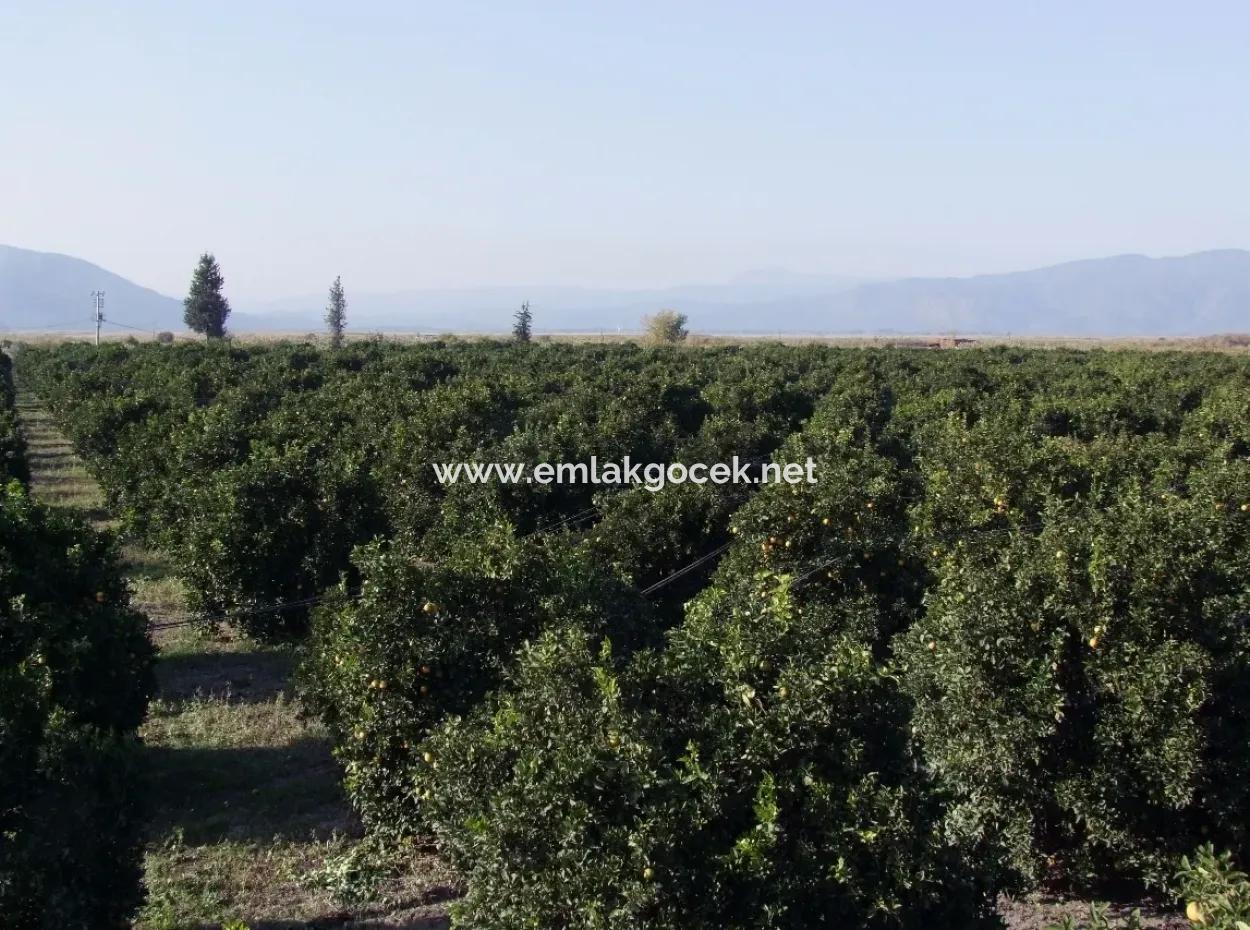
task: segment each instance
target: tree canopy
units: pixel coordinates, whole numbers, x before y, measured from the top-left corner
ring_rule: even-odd
[[[194,271],[188,296],[184,300],[184,321],[191,330],[204,335],[210,339],[221,339],[226,335],[225,323],[230,311],[229,303],[222,293],[224,280],[215,257],[210,253],[203,253]]]

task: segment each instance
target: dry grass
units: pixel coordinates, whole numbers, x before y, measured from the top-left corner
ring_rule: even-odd
[[[108,524],[108,516],[104,508],[104,499],[98,485],[75,455],[69,443],[60,433],[45,410],[29,394],[19,394],[16,406],[28,447],[27,458],[30,466],[32,491],[43,501],[59,506],[74,508],[83,512],[97,525]]]
[[[705,334],[692,333],[685,344],[691,347],[703,347],[768,343],[856,348],[958,349],[972,347],[1014,346],[1033,349],[1053,349],[1211,352],[1250,354],[1250,334],[1234,333],[1184,337],[1035,336],[959,333],[957,346],[951,333],[914,334],[760,333]],[[512,340],[509,333],[467,333],[359,332],[346,334],[349,342],[382,341],[406,344],[436,341],[504,342]],[[583,332],[537,333],[534,338],[535,343],[610,344],[647,342],[643,332]],[[242,344],[269,344],[289,341],[328,344],[324,332],[285,331],[232,333],[230,339]],[[94,336],[86,331],[57,333],[16,331],[4,334],[19,342],[35,345],[90,341]],[[151,342],[154,337],[138,333],[136,338],[122,334],[101,337],[110,342]],[[179,334],[179,341],[202,341],[185,334]]]
[[[263,844],[227,841],[205,846],[190,844],[173,835],[163,845],[149,851],[145,868],[150,888],[148,905],[140,926],[155,930],[216,930],[224,921],[238,919],[240,898],[248,901],[246,923],[253,930],[294,930],[340,928],[387,928],[391,930],[445,930],[444,904],[454,893],[452,884],[416,883],[403,877],[382,879],[375,902],[345,906],[337,902],[331,875],[316,888],[308,878],[325,870],[325,863],[340,861],[351,853],[354,841],[339,837],[297,844],[276,838]],[[414,862],[425,874],[434,876],[441,866],[433,859]]]

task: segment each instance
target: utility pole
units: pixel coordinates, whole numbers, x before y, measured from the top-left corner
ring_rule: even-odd
[[[103,321],[103,315],[102,310],[105,291],[93,291],[92,295],[95,305],[95,324],[96,328],[95,337],[95,344],[98,349],[100,342],[100,337],[101,325]]]

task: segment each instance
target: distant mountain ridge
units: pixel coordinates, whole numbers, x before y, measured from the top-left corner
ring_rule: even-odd
[[[108,320],[115,312],[117,319],[146,330],[174,330],[183,328],[183,308],[180,301],[139,285],[89,262],[70,256],[0,245],[0,330],[85,330],[94,327],[91,291],[105,290],[104,316]]]
[[[910,332],[962,332],[1108,336],[1197,335],[1250,330],[1250,251],[1228,249],[1164,258],[1130,255],[1076,261],[1030,271],[959,278],[918,278],[864,285],[834,298],[820,310],[843,319],[874,317],[887,319],[891,327]]]
[[[643,290],[560,287],[505,287],[415,290],[388,294],[356,292],[348,285],[348,325],[354,331],[501,332],[509,328],[513,311],[525,299],[533,305],[537,332],[636,332],[641,316],[667,306],[688,314],[692,331],[708,333],[950,333],[1095,336],[1181,336],[1250,330],[1250,250],[1225,249],[1167,258],[1127,255],[1077,261],[1026,271],[958,278],[911,278],[883,281],[795,273],[772,269],[742,274],[729,283]],[[106,289],[106,316],[144,329],[182,329],[182,304],[74,257],[0,246],[0,330],[34,330],[80,320],[75,329],[90,328],[90,291]],[[320,331],[324,294],[252,305],[237,301],[229,324],[234,331]]]

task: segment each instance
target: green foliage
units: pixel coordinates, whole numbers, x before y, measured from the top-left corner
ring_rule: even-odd
[[[788,594],[784,580],[759,579],[765,590],[754,596],[715,591],[700,598],[662,656],[646,651],[629,661],[575,628],[549,632],[523,650],[506,688],[467,717],[448,721],[428,742],[417,783],[444,852],[467,877],[469,890],[456,915],[464,926],[667,927],[974,927],[985,914],[989,902],[973,868],[938,835],[941,809],[906,747],[906,705],[863,641],[876,618],[869,604],[849,603],[839,610],[801,603]]]
[[[328,891],[337,902],[350,906],[359,905],[376,899],[380,885],[402,868],[403,861],[394,851],[368,837],[343,853],[328,860],[318,871],[314,877],[313,884]]]
[[[329,300],[325,313],[325,320],[329,334],[331,347],[337,349],[343,345],[347,303],[340,275],[336,277],[329,290]]]
[[[648,340],[657,344],[676,344],[686,341],[687,335],[687,315],[668,309],[663,309],[652,315],[645,317],[643,321],[645,334]]]
[[[514,321],[512,329],[512,335],[514,340],[521,343],[527,343],[531,341],[532,335],[532,314],[528,302],[524,302],[514,316]]]
[[[1250,930],[1250,878],[1235,867],[1231,854],[1227,852],[1217,855],[1212,845],[1208,843],[1199,848],[1193,856],[1183,856],[1175,879],[1181,899],[1186,902],[1186,913],[1193,924],[1216,930]]]
[[[127,916],[139,900],[139,829],[135,763],[130,737],[142,718],[151,688],[151,650],[141,617],[129,608],[126,590],[107,542],[75,519],[32,502],[15,482],[0,492],[0,736],[0,837],[0,908],[13,928],[57,927],[92,928],[110,925]]]
[[[256,635],[287,636],[305,629],[305,602],[347,572],[351,548],[379,536],[401,536],[417,546],[440,525],[444,507],[499,508],[524,532],[590,512],[596,489],[569,485],[447,488],[436,483],[430,463],[467,460],[656,461],[771,450],[800,419],[839,362],[812,351],[766,351],[749,360],[710,352],[696,360],[658,349],[546,347],[538,354],[510,346],[472,344],[410,347],[352,345],[337,353],[318,353],[300,346],[253,349],[184,344],[170,348],[25,350],[23,366],[103,485],[114,510],[153,545],[170,553],[196,608],[207,616],[231,615]],[[646,524],[620,513],[633,541],[612,551],[611,563],[623,573],[661,579],[703,546],[697,529],[723,536],[729,516],[750,489],[723,486],[691,497],[680,518],[637,497],[631,514],[648,509]],[[670,607],[694,592],[694,577],[671,591]],[[639,533],[646,525],[672,540],[662,549]]]
[[[681,349],[460,341],[406,346],[359,342],[329,353],[298,345],[24,349],[19,360],[132,529],[170,553],[197,609],[263,636],[303,635],[311,605],[320,602],[303,674],[309,702],[330,722],[353,801],[381,840],[402,845],[429,828],[470,881],[465,926],[970,926],[983,914],[990,885],[1035,885],[1044,872],[1073,884],[1105,877],[1166,883],[1177,855],[1210,838],[1240,857],[1246,850],[1250,573],[1250,364],[1233,356],[1003,350],[933,353],[768,346]],[[432,462],[718,462],[815,461],[816,485],[676,485],[660,491],[567,484],[439,485]]]
[[[184,301],[184,321],[190,330],[204,335],[209,339],[223,339],[226,333],[225,323],[230,311],[230,305],[222,293],[224,279],[214,256],[205,252],[200,258],[193,275],[188,295]]]
[[[26,446],[24,438],[19,430],[14,406],[15,394],[12,373],[12,361],[9,355],[0,352],[0,485],[10,480],[17,480],[24,483],[29,480],[29,471],[26,459]]]
[[[1132,911],[1123,921],[1117,921],[1111,916],[1109,907],[1103,903],[1095,902],[1090,905],[1089,910],[1088,920],[1085,924],[1078,923],[1073,917],[1065,917],[1060,924],[1052,926],[1047,930],[1145,930],[1139,910]]]
[[[1061,856],[1072,879],[1124,874],[1163,884],[1177,855],[1208,836],[1241,850],[1246,842],[1247,798],[1240,782],[1226,773],[1246,770],[1250,714],[1250,588],[1250,514],[1240,508],[1250,497],[1250,463],[1200,445],[1178,450],[1153,436],[1100,439],[1089,442],[1029,437],[1011,417],[993,417],[968,428],[953,419],[937,426],[920,463],[929,495],[915,513],[913,543],[927,558],[931,580],[924,617],[904,635],[899,648],[905,685],[916,701],[915,725],[929,761],[959,800],[950,818],[956,833],[996,843],[1006,868],[1028,879],[1041,873],[1049,857]]]
[[[335,752],[345,767],[345,786],[358,811],[376,832],[398,837],[411,836],[422,827],[420,804],[409,783],[413,770],[421,767],[420,741],[447,715],[467,712],[500,682],[518,646],[544,628],[573,624],[602,631],[610,628],[624,641],[639,641],[648,635],[647,611],[635,594],[597,569],[583,552],[559,543],[523,545],[500,526],[486,543],[447,548],[437,565],[423,560],[402,544],[364,546],[355,559],[362,579],[360,596],[350,597],[345,590],[320,610],[301,675],[305,700],[325,718],[336,738]]]
[[[1198,848],[1192,856],[1182,856],[1172,882],[1185,909],[1185,915],[1192,926],[1221,930],[1250,930],[1250,878],[1236,868],[1230,853],[1216,854],[1212,845],[1208,843]],[[1122,922],[1116,923],[1108,915],[1108,906],[1094,903],[1091,907],[1088,923],[1079,924],[1070,917],[1049,930],[1138,930],[1143,927],[1140,912],[1135,911]]]

